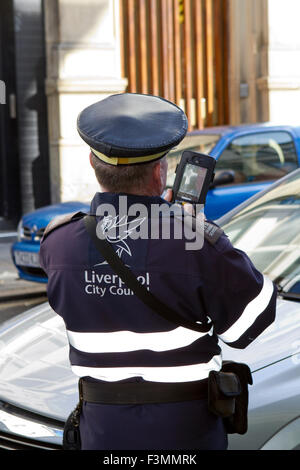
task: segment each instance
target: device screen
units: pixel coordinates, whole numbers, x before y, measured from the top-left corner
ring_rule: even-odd
[[[187,163],[185,166],[182,179],[178,190],[177,197],[195,202],[197,202],[199,199],[207,172],[207,169],[202,167]]]

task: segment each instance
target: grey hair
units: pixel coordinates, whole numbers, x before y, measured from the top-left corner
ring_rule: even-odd
[[[96,177],[100,185],[102,186],[110,192],[117,193],[125,192],[129,193],[135,190],[143,189],[150,181],[153,169],[158,162],[157,160],[152,162],[139,164],[123,165],[116,166],[104,163],[98,157],[91,153],[92,157],[91,158]]]

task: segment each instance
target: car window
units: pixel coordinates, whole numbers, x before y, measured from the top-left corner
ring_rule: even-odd
[[[197,152],[208,154],[214,147],[221,136],[214,134],[202,134],[200,135],[190,135],[185,137],[181,143],[168,154],[168,164],[167,187],[172,187],[174,182],[175,177],[175,173],[176,167],[179,162],[181,155],[184,150],[191,150]]]
[[[222,227],[234,246],[246,252],[256,267],[267,275],[285,291],[300,294],[300,169],[280,185],[259,198],[235,215],[227,224]]]
[[[230,170],[234,170],[234,184],[260,181],[275,180],[280,178],[298,167],[298,163],[297,156],[292,137],[288,132],[283,131],[273,132],[254,133],[239,137],[233,140],[223,152],[217,161],[216,170],[216,178],[221,171]]]

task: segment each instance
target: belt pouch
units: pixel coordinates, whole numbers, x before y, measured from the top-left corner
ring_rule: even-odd
[[[79,425],[80,423],[80,416],[82,405],[82,391],[81,378],[79,381],[79,402],[76,407],[71,413],[68,417],[66,421],[64,426],[63,437],[63,450],[81,450],[81,442]]]
[[[224,419],[225,427],[228,434],[236,433],[241,434],[245,434],[248,429],[248,398],[249,400],[248,385],[253,385],[253,382],[250,368],[247,364],[232,362],[234,361],[224,361],[222,365],[222,371],[227,372],[231,372],[235,374],[239,379],[241,387],[241,393],[236,397],[235,410],[234,414]]]
[[[222,372],[212,371],[209,373],[208,384],[208,406],[210,411],[216,415],[225,418],[233,415],[235,411],[236,397],[240,395],[241,391],[241,387],[240,382],[236,374],[227,372]]]

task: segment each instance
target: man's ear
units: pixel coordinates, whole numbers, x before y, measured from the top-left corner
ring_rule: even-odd
[[[161,165],[159,160],[154,167],[153,170],[153,172],[156,185],[157,184],[161,184],[162,178],[162,170]]]
[[[90,152],[89,157],[90,163],[93,169],[94,169],[93,161],[92,156],[92,152]]]

